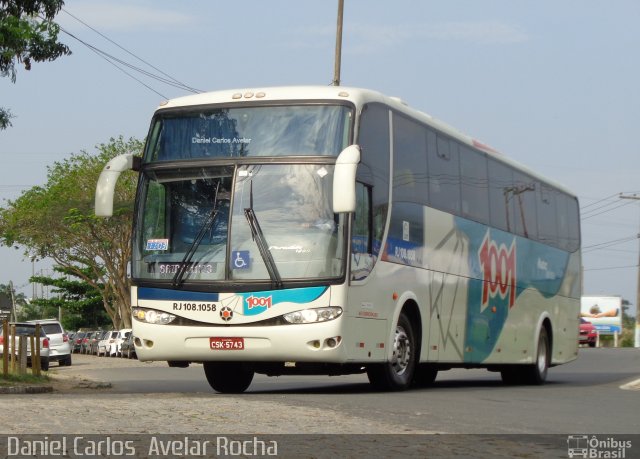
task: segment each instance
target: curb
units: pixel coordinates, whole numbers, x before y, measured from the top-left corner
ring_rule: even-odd
[[[53,386],[47,386],[18,386],[0,387],[0,394],[33,394],[48,393],[53,392]]]
[[[640,379],[637,379],[637,380],[630,382],[621,386],[620,385],[620,389],[627,390],[640,390]]]

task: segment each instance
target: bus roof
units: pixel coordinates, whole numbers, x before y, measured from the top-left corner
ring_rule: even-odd
[[[462,132],[424,112],[415,109],[399,98],[386,96],[379,92],[366,89],[341,86],[284,86],[280,87],[246,88],[214,91],[176,98],[162,102],[158,108],[159,111],[172,108],[220,104],[245,103],[255,101],[264,102],[293,101],[291,100],[307,101],[331,100],[352,102],[359,110],[365,103],[377,102],[385,104],[392,108],[424,123],[438,130],[515,168],[570,195],[574,194],[565,187],[544,177],[518,162],[510,158],[484,143]]]

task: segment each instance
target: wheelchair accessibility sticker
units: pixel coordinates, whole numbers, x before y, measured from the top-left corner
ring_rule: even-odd
[[[231,256],[231,263],[232,269],[249,269],[250,265],[250,251],[232,251]]]

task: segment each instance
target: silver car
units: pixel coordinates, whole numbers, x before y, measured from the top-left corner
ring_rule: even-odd
[[[50,352],[49,343],[50,341],[43,328],[40,329],[40,366],[43,371],[48,371],[49,367],[49,360]],[[36,324],[26,322],[24,323],[10,323],[10,334],[13,327],[15,325],[16,347],[18,344],[18,336],[35,336],[35,330]],[[12,336],[7,337],[3,336],[3,330],[0,326],[0,356],[4,351],[5,344],[11,351],[11,346]],[[28,338],[27,343],[27,361],[28,365],[31,365],[31,348],[30,341]]]
[[[28,323],[39,323],[42,327],[49,340],[50,353],[49,358],[50,361],[57,361],[59,366],[71,366],[72,362],[71,351],[71,346],[68,335],[64,330],[60,322],[54,319],[48,319],[44,320],[38,320],[28,321]]]

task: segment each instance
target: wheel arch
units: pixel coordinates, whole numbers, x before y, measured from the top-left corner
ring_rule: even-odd
[[[535,358],[535,353],[538,348],[538,342],[542,328],[546,328],[547,335],[549,342],[549,348],[550,356],[553,357],[553,345],[554,341],[553,328],[551,318],[549,314],[545,311],[539,318],[533,337],[533,352],[532,354]]]
[[[417,297],[411,292],[407,292],[397,299],[392,321],[392,325],[389,329],[389,332],[387,338],[387,343],[393,343],[394,332],[400,316],[400,314],[404,312],[408,317],[414,329],[417,353],[416,358],[417,358],[416,363],[418,363],[420,358],[421,353],[423,332],[422,317],[418,303]],[[392,347],[387,345],[387,360],[390,360],[392,356]]]

